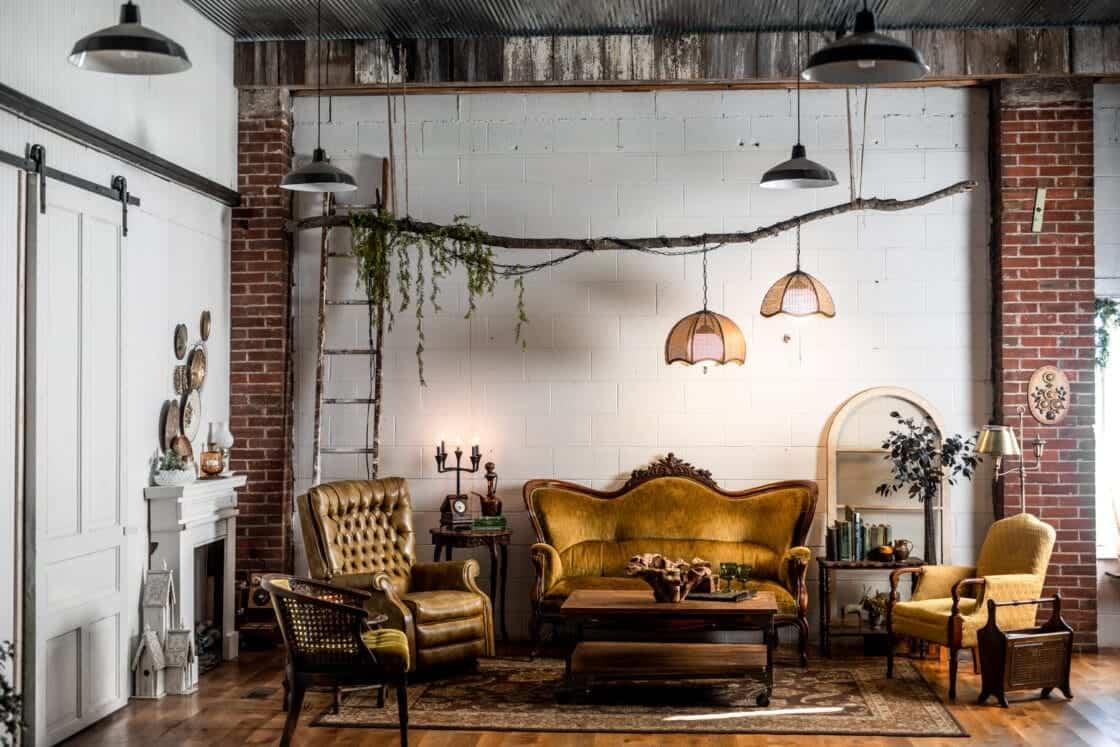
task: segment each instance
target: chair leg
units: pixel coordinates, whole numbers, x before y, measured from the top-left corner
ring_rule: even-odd
[[[949,687],[948,696],[951,702],[956,700],[956,683],[958,667],[958,660],[959,648],[950,646],[948,650],[949,660]]]
[[[895,637],[892,629],[888,623],[887,634],[887,640],[886,644],[887,648],[886,659],[887,663],[886,672],[887,679],[893,678],[894,657],[895,643]]]
[[[384,708],[387,690],[387,686],[383,685],[378,688],[377,705],[378,708]]]
[[[396,689],[400,727],[400,743],[401,747],[407,747],[408,705],[408,697],[406,683],[400,683]]]
[[[808,649],[809,627],[806,619],[802,617],[797,617],[798,637],[798,647],[800,664],[803,669],[808,667],[808,657],[807,653]]]
[[[293,683],[290,695],[290,701],[284,729],[280,742],[280,747],[289,747],[298,723],[299,716],[302,709],[305,691],[304,685],[298,681]]]
[[[978,652],[978,647],[971,647],[971,653],[973,665],[973,674],[980,674],[980,662]]]
[[[286,674],[282,682],[283,690],[283,694],[282,711],[286,713],[290,711],[290,699],[291,687],[288,676]]]

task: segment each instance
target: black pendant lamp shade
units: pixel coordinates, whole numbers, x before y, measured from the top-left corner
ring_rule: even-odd
[[[322,148],[316,148],[311,162],[289,172],[282,181],[280,186],[285,189],[295,191],[326,193],[353,191],[357,189],[356,181],[351,175],[330,163],[327,159],[325,152]]]
[[[81,39],[74,45],[69,57],[69,62],[79,68],[92,71],[131,75],[157,75],[181,72],[191,68],[191,63],[184,48],[173,40],[141,24],[139,7],[130,1],[121,6],[119,24],[100,30]]]
[[[866,7],[857,14],[854,33],[840,38],[811,56],[808,67],[800,74],[806,80],[824,83],[858,86],[919,80],[928,75],[930,69],[917,49],[904,42],[876,32],[875,15]]]
[[[834,173],[825,166],[807,158],[805,147],[799,143],[793,146],[791,158],[768,170],[763,176],[761,182],[762,187],[774,189],[791,189],[822,188],[835,186],[838,182]]]
[[[353,191],[358,188],[353,176],[330,163],[321,144],[321,88],[317,81],[317,144],[311,162],[303,166],[291,170],[280,183],[281,188],[292,191],[319,193],[336,193]],[[323,47],[322,40],[321,15],[322,0],[316,2],[317,40],[318,38],[316,63],[319,68],[317,79],[320,83],[324,76],[322,68],[321,52]]]

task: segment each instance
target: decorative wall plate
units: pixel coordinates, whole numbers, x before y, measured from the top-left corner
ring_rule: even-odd
[[[173,372],[173,380],[175,393],[180,396],[187,393],[190,389],[188,367],[187,365],[175,365]]]
[[[161,409],[159,428],[159,436],[160,448],[165,451],[171,448],[175,439],[179,435],[180,421],[180,409],[179,400],[166,400]]]
[[[187,361],[187,365],[189,376],[189,385],[191,390],[198,390],[202,387],[206,377],[207,369],[207,362],[206,351],[204,347],[200,345],[194,347],[191,351]]]
[[[174,335],[174,349],[175,355],[178,360],[182,360],[187,353],[188,339],[188,331],[185,324],[180,323],[176,325]]]
[[[180,420],[182,434],[192,441],[198,434],[201,424],[201,399],[197,390],[193,389],[182,397]]]
[[[1028,405],[1032,417],[1041,424],[1054,425],[1062,422],[1068,413],[1071,402],[1071,390],[1067,375],[1057,367],[1048,365],[1039,368],[1032,374],[1028,384]]]
[[[202,340],[204,341],[208,340],[211,332],[211,312],[208,310],[204,310],[201,315],[200,320],[200,335]]]
[[[189,439],[184,435],[179,435],[174,440],[172,447],[177,454],[185,461],[193,461],[193,448]]]

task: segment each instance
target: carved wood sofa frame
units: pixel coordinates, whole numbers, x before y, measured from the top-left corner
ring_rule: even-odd
[[[709,488],[721,496],[737,500],[750,498],[784,488],[807,488],[810,497],[808,509],[798,519],[791,541],[791,547],[803,546],[815,515],[819,489],[815,482],[798,480],[780,481],[740,491],[723,490],[712,477],[710,471],[693,466],[670,453],[644,468],[632,471],[631,476],[621,488],[613,491],[599,491],[581,485],[560,480],[530,480],[523,485],[523,497],[538,543],[546,542],[531,496],[540,487],[562,488],[597,498],[610,500],[624,495],[645,482],[664,477],[675,477],[690,480]],[[789,557],[787,571],[793,587],[792,592],[797,608],[796,615],[780,614],[775,616],[776,627],[792,627],[798,630],[798,651],[801,665],[806,667],[809,634],[808,615],[808,586],[806,580],[809,561],[798,557]],[[540,554],[531,550],[530,554],[536,570],[536,578],[531,608],[531,635],[534,656],[540,647],[543,625],[547,623],[555,627],[565,621],[561,616],[547,613],[541,603],[547,590],[543,588],[544,574],[543,559]]]

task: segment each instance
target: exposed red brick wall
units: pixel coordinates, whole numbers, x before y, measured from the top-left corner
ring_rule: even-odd
[[[1028,415],[1022,444],[1030,464],[1029,443],[1035,437],[1047,440],[1041,471],[1027,474],[1027,510],[1056,527],[1058,540],[1050,564],[1046,593],[1062,592],[1064,617],[1076,630],[1080,648],[1096,647],[1096,581],[1094,523],[1094,231],[1092,86],[1070,81],[1005,81],[998,86],[993,108],[996,227],[998,231],[993,271],[996,312],[993,334],[997,412],[1003,422],[1017,425],[1016,408],[1026,404],[1028,378],[1038,367],[1049,364],[1059,366],[1070,377],[1073,405],[1067,418],[1057,426],[1040,426]],[[1004,515],[1017,513],[1019,504],[1018,476],[1010,474],[1003,485]],[[1035,189],[1047,187],[1043,231],[1031,233]]]
[[[290,167],[291,135],[286,93],[277,89],[243,89],[240,93],[238,152],[240,206],[233,210],[231,260],[231,429],[237,439],[231,455],[232,469],[249,477],[239,499],[237,554],[239,569],[285,570],[290,567],[290,534],[288,525],[291,512],[289,365],[291,260],[290,240],[283,226],[291,212],[291,197],[277,186]]]

